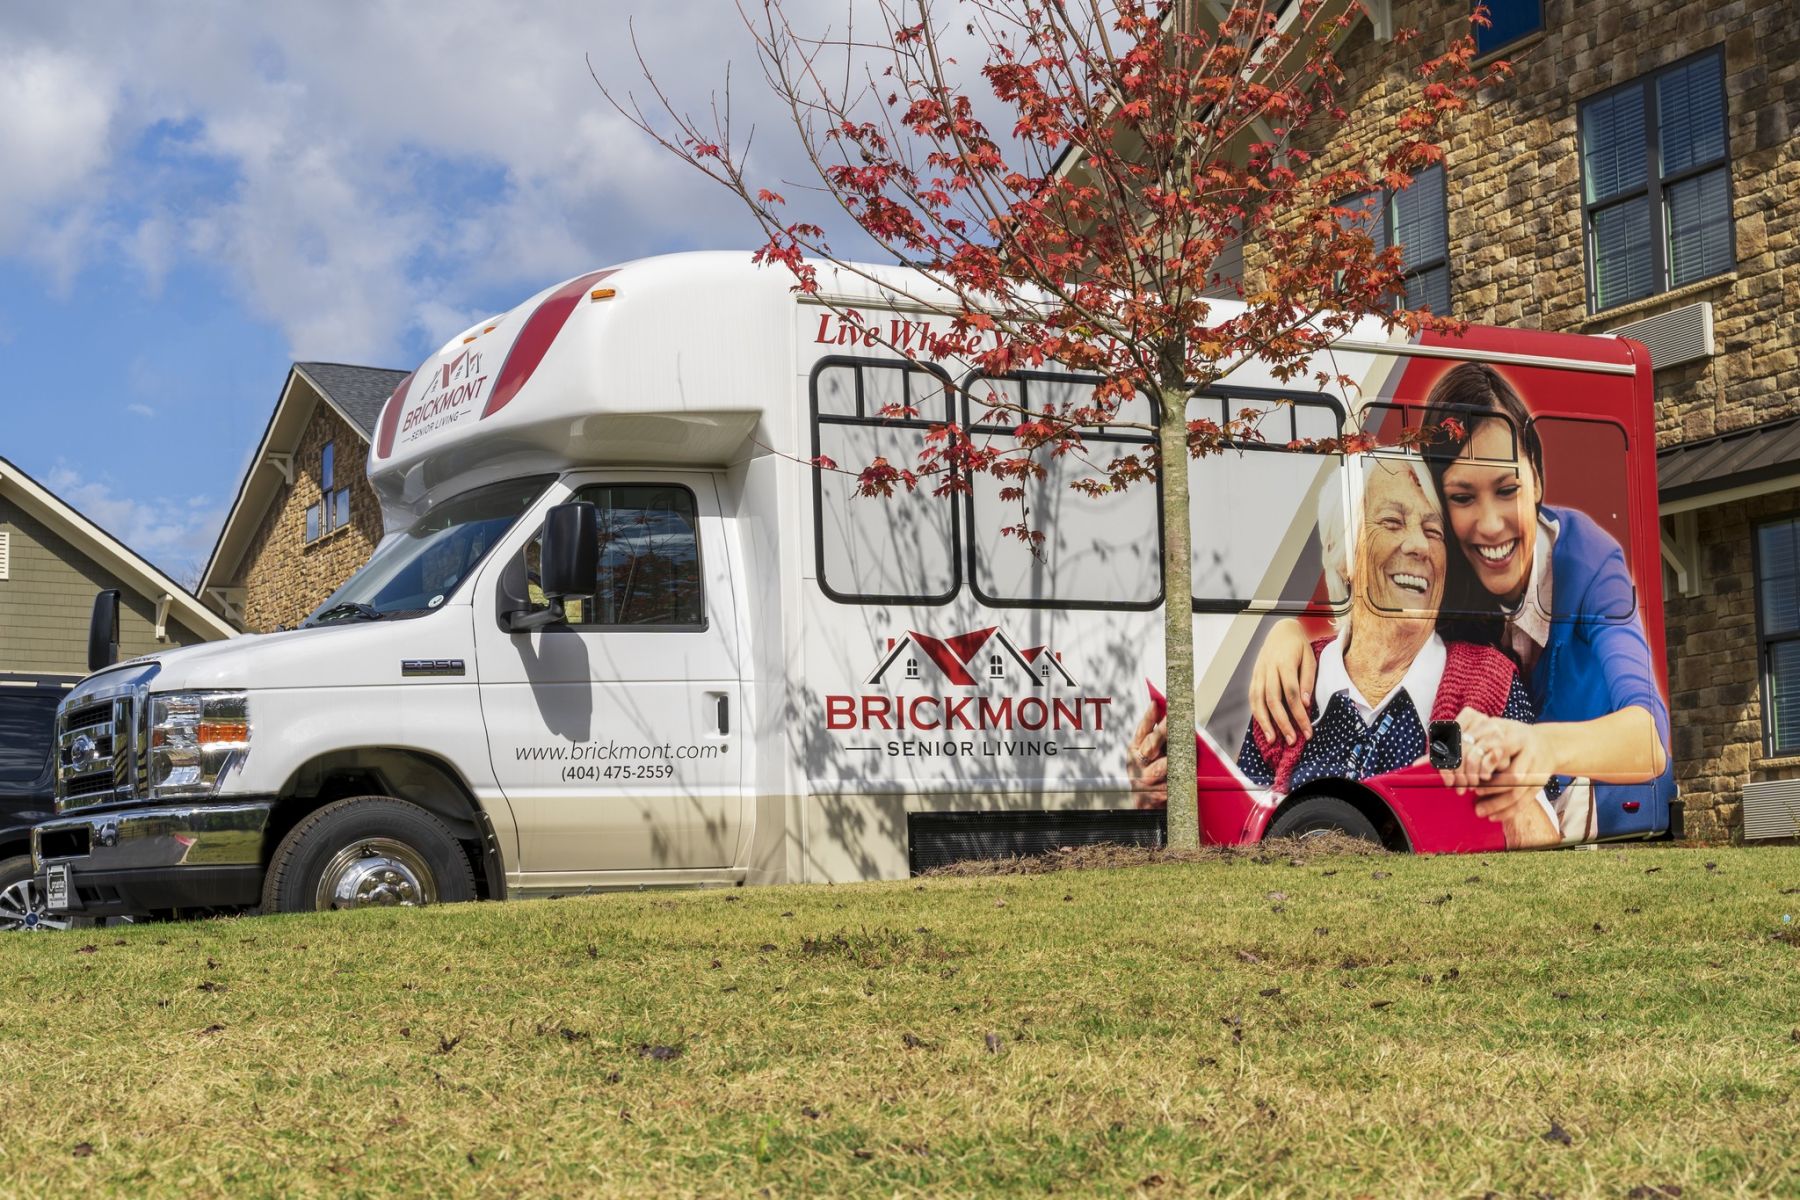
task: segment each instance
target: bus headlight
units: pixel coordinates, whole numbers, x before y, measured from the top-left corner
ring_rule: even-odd
[[[250,738],[247,697],[243,692],[198,692],[151,695],[148,728],[148,756],[149,794],[154,798],[210,795],[216,791],[223,773],[248,750]]]

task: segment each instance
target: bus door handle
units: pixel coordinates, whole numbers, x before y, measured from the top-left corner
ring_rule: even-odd
[[[718,693],[716,697],[716,726],[719,736],[728,736],[730,731],[729,696],[724,693]]]

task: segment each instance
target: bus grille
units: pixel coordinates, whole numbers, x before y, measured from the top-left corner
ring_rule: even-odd
[[[1166,820],[1160,810],[1069,810],[1038,811],[918,812],[908,814],[910,867],[913,874],[966,859],[990,859],[1043,854],[1061,847],[1109,843],[1145,847],[1163,846]]]
[[[58,717],[56,732],[57,768],[55,790],[59,812],[131,798],[137,771],[133,752],[135,705],[130,697],[72,708]]]

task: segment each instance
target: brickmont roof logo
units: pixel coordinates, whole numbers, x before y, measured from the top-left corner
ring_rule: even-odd
[[[913,681],[924,682],[926,670],[934,669],[943,682],[954,687],[976,688],[1000,681],[1016,684],[1022,680],[1037,688],[1078,686],[1057,653],[1042,645],[1022,649],[998,627],[990,627],[942,639],[911,630],[902,639],[889,638],[883,659],[864,683],[868,686]]]

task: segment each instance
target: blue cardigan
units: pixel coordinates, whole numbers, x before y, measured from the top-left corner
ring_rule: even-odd
[[[1552,623],[1548,642],[1527,683],[1540,722],[1576,722],[1598,718],[1636,704],[1652,713],[1667,763],[1661,778],[1645,784],[1594,784],[1598,834],[1603,838],[1629,837],[1667,828],[1669,802],[1675,795],[1668,706],[1660,691],[1637,602],[1636,588],[1619,544],[1583,512],[1545,505],[1544,512],[1559,524],[1552,557]]]

